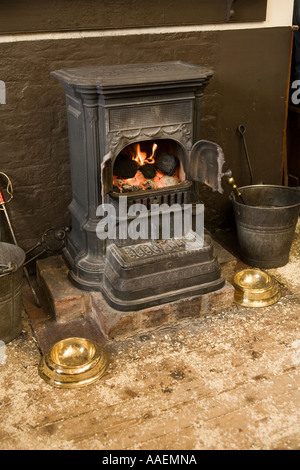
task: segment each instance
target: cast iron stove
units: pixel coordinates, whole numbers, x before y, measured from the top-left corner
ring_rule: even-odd
[[[203,67],[179,62],[90,67],[59,70],[51,73],[65,86],[68,123],[72,189],[72,200],[69,207],[72,218],[72,228],[64,254],[70,269],[69,274],[71,281],[84,290],[101,291],[108,303],[116,309],[126,311],[144,308],[221,289],[224,283],[209,233],[205,231],[204,240],[200,243],[196,236],[192,251],[189,237],[176,238],[173,213],[170,236],[167,240],[161,235],[161,227],[156,227],[158,236],[135,240],[118,236],[113,239],[100,239],[96,232],[103,215],[99,215],[99,208],[109,204],[116,209],[117,226],[121,225],[120,204],[129,208],[136,204],[141,204],[150,210],[153,204],[182,207],[186,204],[191,204],[195,213],[201,201],[197,186],[198,182],[208,185],[215,191],[222,192],[221,181],[224,158],[222,149],[211,142],[200,140],[201,102],[204,89],[212,75],[211,71]],[[159,216],[159,221],[163,216],[163,209]]]

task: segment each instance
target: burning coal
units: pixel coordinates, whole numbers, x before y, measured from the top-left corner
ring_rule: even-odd
[[[176,156],[164,151],[160,153],[157,144],[153,143],[151,147],[146,151],[142,151],[140,143],[129,146],[124,152],[118,155],[113,168],[113,188],[115,192],[124,193],[144,190],[157,189],[175,185],[184,180],[179,160]]]

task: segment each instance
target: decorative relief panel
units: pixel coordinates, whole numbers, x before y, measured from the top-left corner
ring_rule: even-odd
[[[186,124],[181,124],[173,126],[163,126],[152,128],[134,129],[129,131],[123,130],[125,131],[110,132],[108,136],[109,146],[109,151],[113,154],[115,154],[127,145],[131,143],[146,140],[167,138],[176,140],[180,142],[189,150],[192,148],[192,124]]]
[[[135,246],[135,245],[121,248],[126,254],[129,258],[133,259],[146,258],[164,254],[168,253],[172,253],[175,251],[181,251],[186,249],[186,245],[185,240],[174,239],[172,240],[164,240],[157,243],[146,243]]]

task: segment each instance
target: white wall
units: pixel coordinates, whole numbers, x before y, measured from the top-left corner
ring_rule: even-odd
[[[292,21],[293,9],[294,0],[268,0],[266,24],[270,26],[287,26],[292,25]]]

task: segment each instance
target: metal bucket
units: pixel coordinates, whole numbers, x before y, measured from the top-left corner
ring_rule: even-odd
[[[23,273],[23,266],[25,259],[25,253],[22,249],[15,245],[0,242],[0,339],[6,343],[12,340],[18,336],[22,329],[22,296],[21,292]]]
[[[299,214],[300,204],[300,193],[299,189],[273,185],[252,185],[239,188],[245,204],[240,203],[236,195],[233,191],[230,196],[233,206],[235,217],[238,238],[241,251],[241,260],[250,266],[261,268],[276,268],[288,264],[290,251]]]

